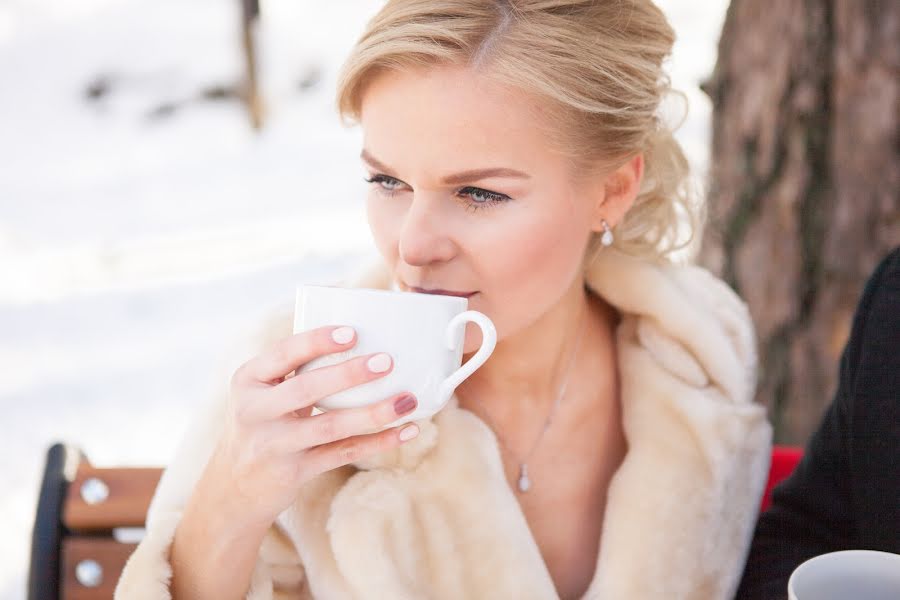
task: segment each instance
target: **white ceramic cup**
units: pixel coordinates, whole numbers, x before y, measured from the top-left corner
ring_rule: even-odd
[[[884,552],[865,550],[848,550],[829,553],[814,557],[803,563],[794,570],[788,582],[788,592],[790,600],[900,600],[900,555]]]
[[[357,343],[350,350],[317,358],[302,366],[299,372],[343,362],[355,356],[383,352],[390,354],[393,360],[393,369],[388,375],[326,397],[316,404],[316,408],[325,411],[335,409],[365,406],[402,392],[411,392],[417,397],[418,405],[415,411],[394,421],[390,427],[432,416],[444,407],[457,387],[489,358],[496,344],[496,330],[491,320],[480,312],[468,310],[468,298],[374,289],[302,285],[297,288],[293,331],[297,333],[323,326],[347,325],[356,329]],[[478,351],[465,364],[461,365],[466,323],[473,322],[481,328],[483,342]]]

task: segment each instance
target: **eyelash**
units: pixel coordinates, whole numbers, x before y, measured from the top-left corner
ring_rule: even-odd
[[[474,212],[486,208],[490,208],[512,199],[508,196],[471,186],[467,186],[459,189],[456,193],[458,195],[467,195],[471,197],[475,194],[487,197],[487,200],[476,202],[471,201],[467,202],[467,209],[471,209]],[[380,174],[364,179],[367,183],[374,183],[378,184],[378,192],[385,194],[390,197],[398,190],[385,188],[382,184],[387,183],[401,183],[400,181],[392,177]]]

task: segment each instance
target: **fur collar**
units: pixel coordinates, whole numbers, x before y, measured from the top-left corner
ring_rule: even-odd
[[[601,254],[587,273],[587,285],[620,311],[622,318],[617,335],[624,427],[630,449],[610,485],[597,567],[585,599],[702,599],[731,598],[740,574],[767,473],[771,436],[763,407],[752,404],[756,367],[754,334],[746,306],[726,285],[699,267],[652,264],[611,250]],[[296,551],[306,573],[306,584],[314,598],[489,598],[548,599],[558,595],[515,496],[506,481],[496,439],[487,425],[453,399],[434,418],[420,421],[421,435],[398,449],[322,475],[305,486],[294,505],[282,514],[276,524]],[[392,288],[388,269],[378,260],[350,282],[353,287]]]

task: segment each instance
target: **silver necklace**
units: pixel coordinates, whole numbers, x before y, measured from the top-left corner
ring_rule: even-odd
[[[545,433],[549,428],[553,420],[554,415],[565,394],[571,373],[580,344],[584,328],[580,326],[578,336],[572,355],[569,360],[564,378],[553,404],[540,433],[529,451],[523,459],[519,459],[517,454],[511,450],[501,437],[497,428],[479,399],[475,398],[489,425],[500,443],[509,455],[514,457],[519,465],[519,476],[517,482],[518,490],[523,493],[528,492],[532,485],[528,471],[528,462],[538,446]]]

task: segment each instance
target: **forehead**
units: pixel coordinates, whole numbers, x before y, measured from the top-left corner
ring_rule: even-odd
[[[539,101],[521,91],[498,83],[460,67],[439,67],[430,69],[383,72],[369,84],[362,98],[360,116],[367,151],[390,165],[442,162],[441,170],[479,166],[511,166],[524,167],[549,158],[549,149],[538,118],[541,106]]]

